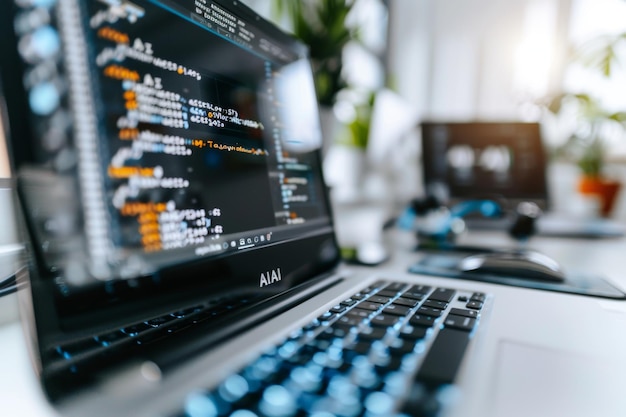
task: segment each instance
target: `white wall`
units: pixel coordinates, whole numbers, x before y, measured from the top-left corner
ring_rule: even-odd
[[[558,41],[564,44],[569,18],[570,0],[391,0],[390,74],[399,92],[416,107],[425,118],[466,119],[516,119],[533,117],[524,112],[524,101],[555,88],[566,52],[553,46]],[[520,62],[527,66],[520,68]]]

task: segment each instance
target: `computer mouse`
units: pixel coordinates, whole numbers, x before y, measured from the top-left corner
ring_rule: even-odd
[[[464,258],[459,262],[458,267],[462,272],[477,273],[508,277],[537,280],[557,283],[565,281],[565,276],[559,264],[554,260],[548,256],[539,252],[530,250],[518,251],[494,252],[471,255]]]

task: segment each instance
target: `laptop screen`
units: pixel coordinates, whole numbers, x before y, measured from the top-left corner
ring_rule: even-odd
[[[423,165],[424,184],[428,193],[445,202],[454,203],[468,199],[485,198],[495,199],[507,208],[511,208],[521,201],[532,201],[545,208],[548,200],[545,169],[547,161],[541,138],[539,125],[535,123],[479,122],[429,122],[422,125]]]
[[[32,2],[15,1],[7,25],[3,52],[8,58],[2,74],[7,98],[14,167],[41,278],[55,295],[55,310],[68,322],[91,324],[88,313],[114,305],[121,306],[146,302],[156,308],[215,294],[228,294],[244,290],[269,296],[287,290],[335,264],[338,258],[318,154],[321,136],[311,71],[305,46],[274,28],[237,1],[183,0],[60,0]]]

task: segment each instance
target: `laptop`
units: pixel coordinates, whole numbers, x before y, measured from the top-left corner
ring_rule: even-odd
[[[277,29],[236,0],[12,0],[2,4],[2,77],[17,199],[29,266],[17,272],[17,280],[27,286],[18,293],[32,367],[23,371],[35,375],[50,415],[75,416],[251,417],[306,416],[622,416],[626,408],[623,391],[626,343],[620,302],[411,274],[407,268],[420,254],[400,248],[391,262],[376,269],[342,264],[319,157],[321,139],[311,71],[304,45]],[[39,401],[39,393],[22,401]],[[401,236],[393,242],[403,248]]]
[[[625,231],[622,225],[607,219],[568,214],[555,210],[548,184],[547,175],[548,154],[543,142],[540,123],[529,122],[486,121],[426,121],[421,123],[423,162],[422,166],[423,182],[426,193],[449,205],[472,199],[491,199],[499,203],[506,216],[488,218],[477,216],[470,217],[468,222],[470,227],[481,229],[507,229],[515,221],[512,215],[521,202],[534,202],[543,212],[537,223],[538,233],[545,236],[602,238],[623,236]]]

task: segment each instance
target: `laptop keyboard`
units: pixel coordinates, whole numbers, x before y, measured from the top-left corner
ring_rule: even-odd
[[[480,312],[487,296],[482,293],[386,281],[379,281],[339,303],[302,328],[295,331],[282,342],[265,352],[237,373],[232,375],[212,390],[198,390],[189,394],[180,417],[280,417],[303,416],[327,417],[338,416],[352,417],[361,416],[437,416],[452,396],[454,379],[468,344],[480,320]]]
[[[252,296],[245,298],[232,299],[227,298],[216,300],[156,317],[149,320],[135,322],[114,330],[108,330],[96,335],[55,346],[46,354],[55,362],[54,369],[63,369],[72,374],[78,374],[86,363],[102,361],[102,357],[112,356],[114,351],[119,352],[124,347],[128,353],[139,352],[141,348],[172,337],[202,323],[222,319],[231,311],[244,308],[264,299],[260,296]]]

